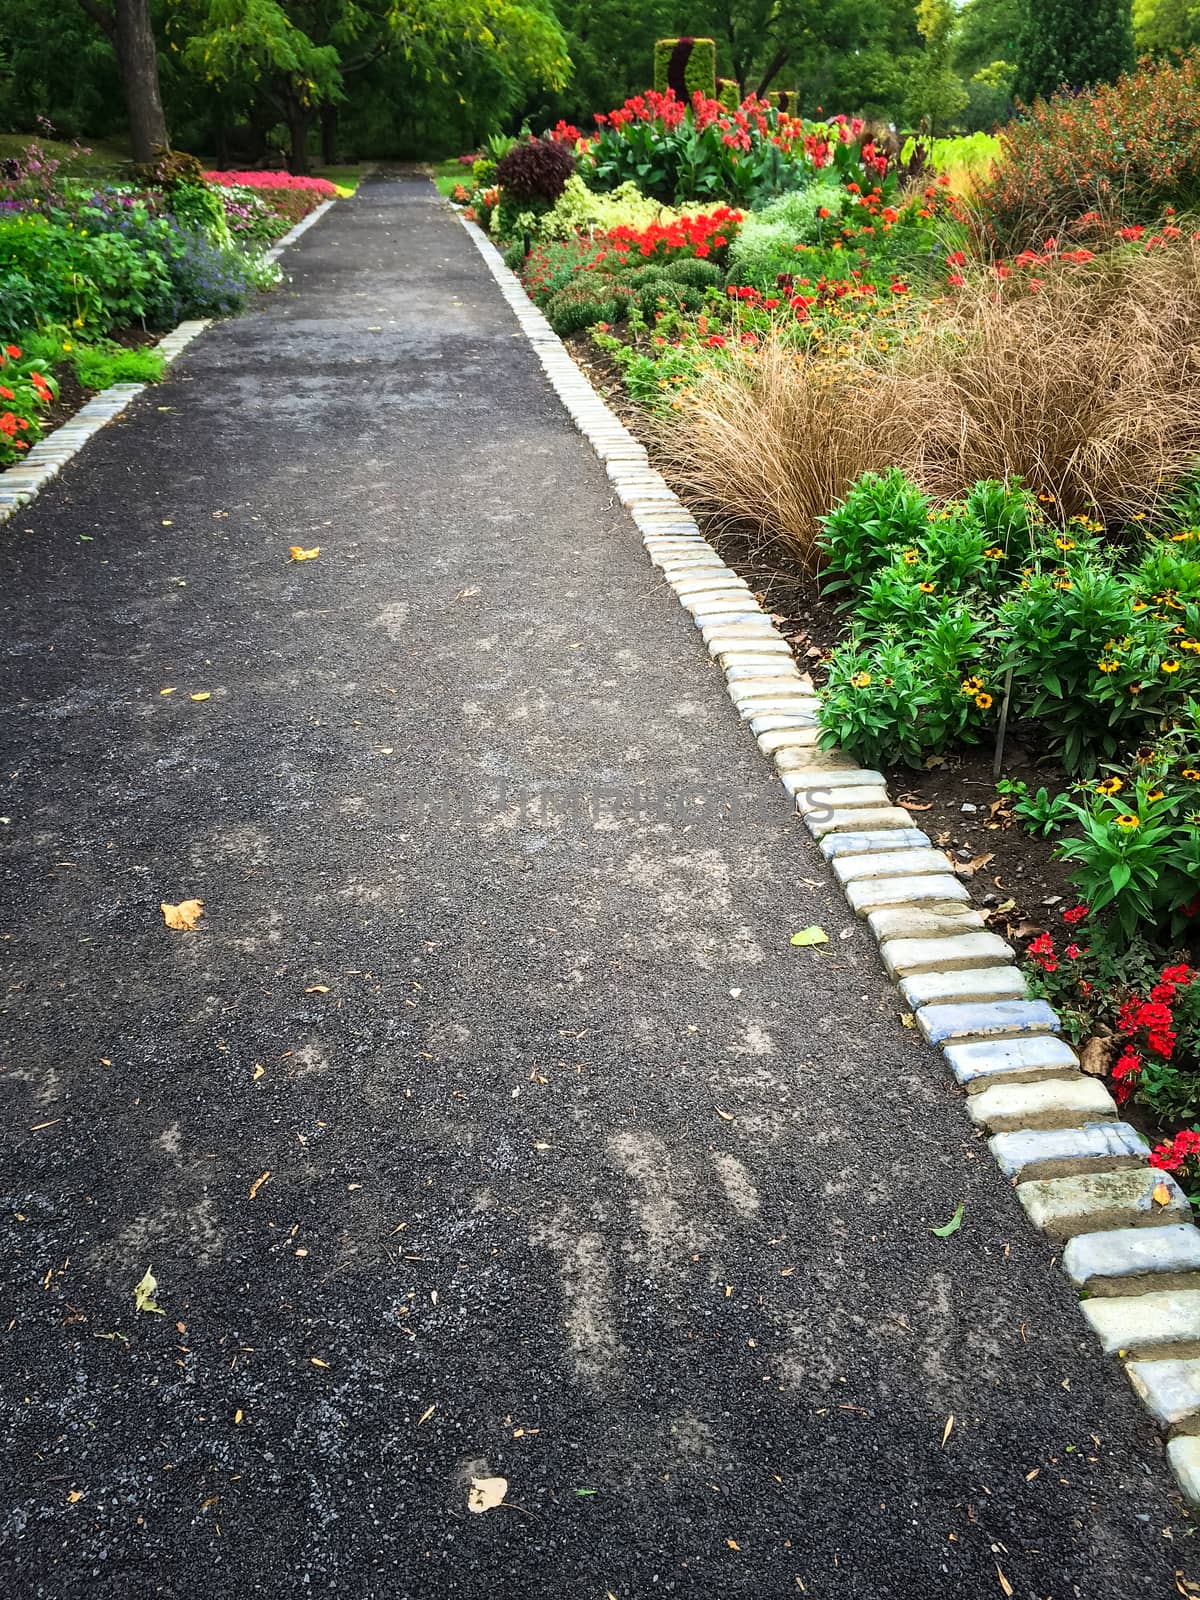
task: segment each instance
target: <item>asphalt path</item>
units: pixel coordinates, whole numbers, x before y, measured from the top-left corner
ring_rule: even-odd
[[[1162,1596],[1199,1570],[1153,1427],[1086,1335],[1071,1290],[974,1134],[944,1065],[905,1027],[873,953],[732,707],[694,627],[663,584],[457,220],[422,177],[370,180],[287,253],[291,284],[205,336],[0,533],[0,963],[0,1597],[27,1600],[337,1596],[341,1600],[709,1597]],[[469,1511],[471,1479],[507,1479],[502,1505]],[[169,930],[159,906],[203,900],[195,932]],[[136,1309],[135,1288],[152,1267],[160,1312]],[[829,946],[793,948],[789,935],[818,922]],[[962,1202],[962,1228],[934,1237]]]

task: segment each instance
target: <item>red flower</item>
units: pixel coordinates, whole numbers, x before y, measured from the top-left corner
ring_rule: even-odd
[[[1079,922],[1086,918],[1088,914],[1088,907],[1082,904],[1063,912],[1063,921],[1069,924],[1074,924]]]

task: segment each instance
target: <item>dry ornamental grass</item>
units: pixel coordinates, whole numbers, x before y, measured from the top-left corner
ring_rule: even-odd
[[[1200,243],[1184,240],[1071,265],[1055,263],[1005,279],[969,280],[948,306],[942,302],[915,341],[874,367],[855,355],[837,363],[798,352],[793,342],[771,340],[739,364],[713,367],[657,426],[673,474],[709,513],[783,542],[803,565],[814,565],[818,520],[862,472],[899,465],[934,496],[955,497],[978,479],[1020,476],[1027,487],[1052,496],[1064,516],[1089,512],[1110,523],[1153,510],[1200,457]]]

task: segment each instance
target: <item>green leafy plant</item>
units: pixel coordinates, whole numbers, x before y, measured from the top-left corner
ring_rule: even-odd
[[[1000,779],[997,783],[997,793],[1013,802],[1011,808],[1013,815],[1026,831],[1036,837],[1051,838],[1075,818],[1069,794],[1063,793],[1053,794],[1044,786],[1039,787],[1033,795],[1029,795],[1028,786],[1021,780]]]
[[[77,377],[83,387],[93,390],[103,390],[118,382],[155,383],[161,380],[165,365],[163,356],[151,348],[125,348],[109,342],[74,348],[70,358]]]
[[[828,593],[847,592],[842,605],[852,605],[855,595],[878,569],[886,565],[895,550],[916,545],[926,534],[932,503],[899,468],[885,474],[867,473],[858,479],[839,506],[820,519],[821,533],[820,542],[826,574],[823,590]]]
[[[1180,797],[1167,794],[1155,778],[1139,777],[1129,790],[1115,777],[1098,786],[1083,800],[1070,803],[1081,836],[1064,841],[1058,848],[1059,856],[1073,864],[1072,881],[1094,914],[1108,912],[1122,935],[1129,936],[1142,924],[1167,926],[1177,934],[1196,913],[1200,878],[1200,813],[1184,815]]]

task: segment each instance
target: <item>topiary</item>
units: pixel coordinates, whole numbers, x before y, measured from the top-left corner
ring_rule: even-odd
[[[541,201],[551,206],[560,196],[575,167],[574,154],[568,146],[556,141],[543,141],[536,138],[514,146],[496,165],[495,179],[509,197],[519,201],[531,202]]]
[[[692,95],[698,92],[711,101],[716,96],[716,45],[712,38],[682,37],[657,41],[654,48],[655,90],[662,95],[670,89],[683,104],[690,104]]]
[[[741,102],[741,96],[739,86],[736,80],[722,78],[717,80],[717,93],[716,97],[723,108],[732,113],[739,109]]]
[[[713,261],[697,258],[683,257],[668,263],[659,269],[662,274],[675,281],[691,285],[700,289],[719,285],[722,275]]]

